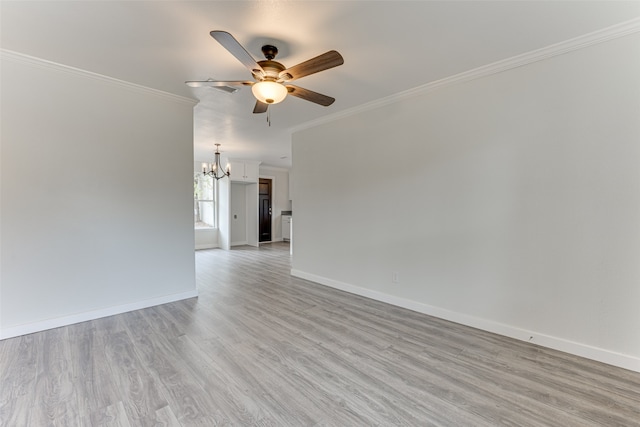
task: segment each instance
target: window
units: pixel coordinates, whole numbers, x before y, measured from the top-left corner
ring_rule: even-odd
[[[195,229],[212,228],[216,226],[216,217],[215,213],[216,199],[216,188],[212,177],[197,172],[194,176],[194,219]]]

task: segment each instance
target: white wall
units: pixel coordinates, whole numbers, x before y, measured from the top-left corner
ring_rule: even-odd
[[[197,250],[215,248],[219,247],[218,240],[218,235],[219,233],[218,228],[205,228],[201,229],[194,229],[195,245],[195,249]]]
[[[282,221],[281,211],[291,210],[291,203],[289,195],[289,181],[287,169],[265,166],[260,165],[260,178],[272,178],[272,241],[282,241]]]
[[[1,206],[1,336],[5,337],[197,295],[195,285],[192,198],[193,140],[193,101],[8,52],[2,52]]]
[[[294,275],[463,323],[640,371],[640,126],[640,37],[637,33],[501,73],[447,87],[293,134],[293,162],[296,174]],[[391,281],[397,271],[398,283]]]

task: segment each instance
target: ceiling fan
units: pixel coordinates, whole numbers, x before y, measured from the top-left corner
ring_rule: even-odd
[[[232,92],[236,91],[234,86],[251,86],[253,94],[257,99],[253,113],[266,113],[269,105],[278,103],[284,100],[288,94],[324,106],[330,106],[336,99],[289,83],[300,78],[344,64],[343,58],[337,51],[332,50],[289,68],[274,60],[278,52],[277,47],[270,45],[262,46],[262,51],[266,59],[257,62],[230,33],[223,31],[210,31],[210,35],[242,63],[252,74],[254,81],[217,81],[212,79],[204,81],[187,81],[186,84],[191,87],[212,87]]]

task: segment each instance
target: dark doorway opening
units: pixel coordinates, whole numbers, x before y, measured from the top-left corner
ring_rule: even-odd
[[[259,242],[267,242],[272,240],[272,205],[271,201],[272,187],[272,179],[259,178]]]

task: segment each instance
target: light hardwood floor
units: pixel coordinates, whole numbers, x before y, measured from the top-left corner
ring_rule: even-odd
[[[216,426],[395,426],[640,426],[640,374],[465,327],[291,277],[288,245],[279,243],[224,251],[210,250],[196,252],[199,298],[173,303],[21,337],[0,341],[0,426]]]

